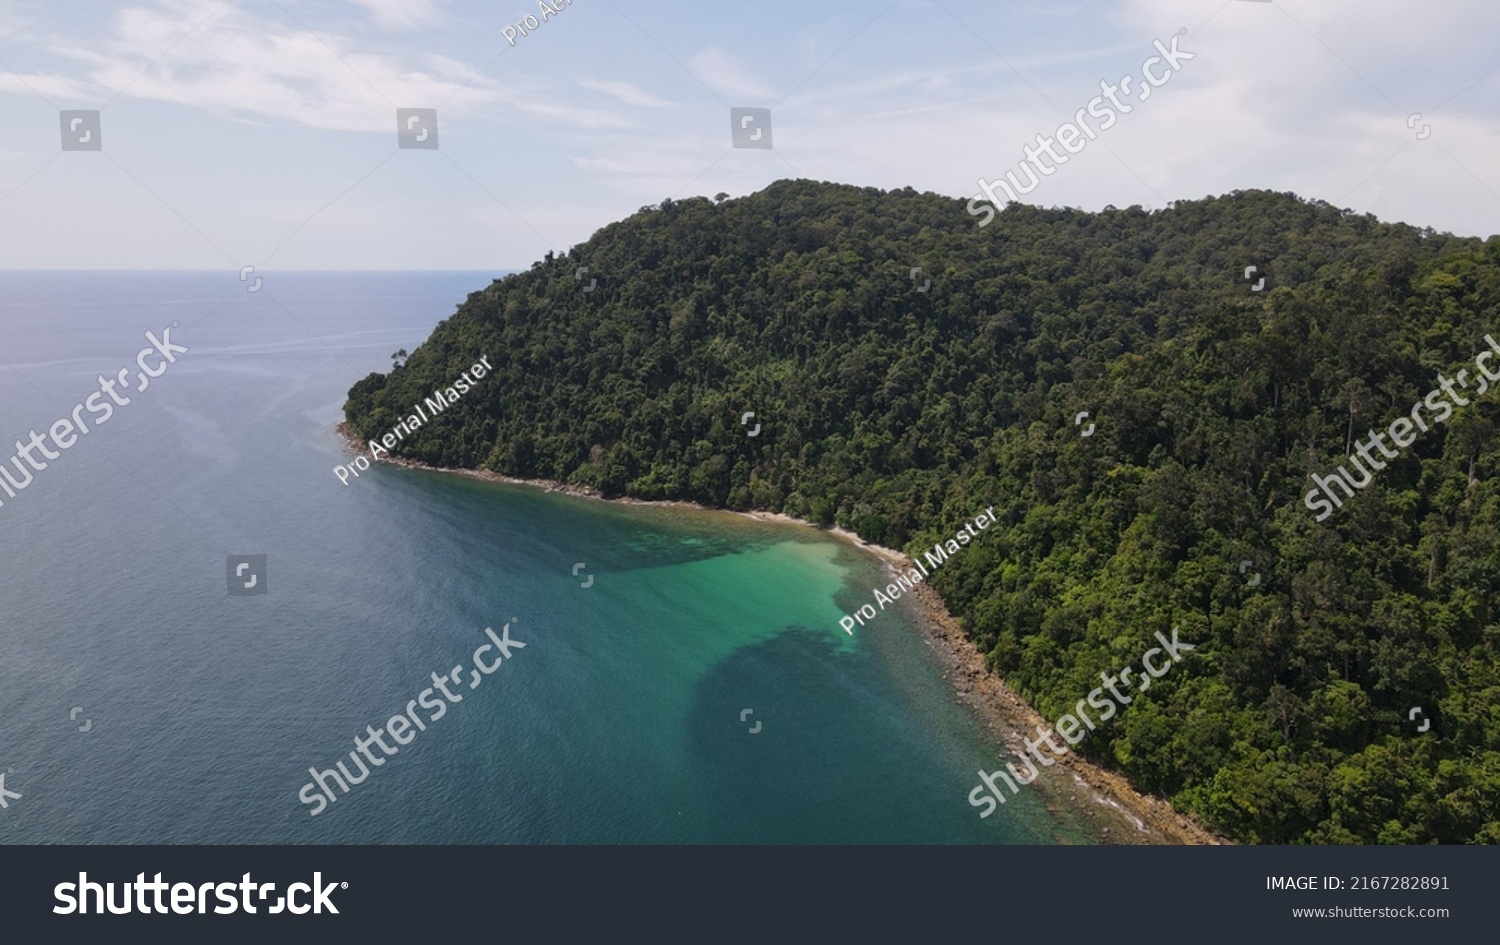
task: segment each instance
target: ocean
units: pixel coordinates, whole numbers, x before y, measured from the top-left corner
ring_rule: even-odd
[[[1092,843],[1055,819],[1029,787],[985,820],[966,800],[980,769],[998,768],[1001,752],[961,704],[903,602],[848,636],[837,621],[888,582],[880,562],[817,531],[693,509],[611,504],[445,473],[377,465],[344,486],[332,469],[352,458],[334,431],[350,384],[422,342],[434,325],[499,272],[266,273],[257,292],[236,273],[0,272],[0,443],[42,434],[125,368],[115,409],[0,505],[0,770],[13,797],[0,813],[0,843],[366,844],[371,843]],[[349,767],[355,737],[384,724],[505,625],[524,645],[446,711],[317,815],[299,796],[312,768]],[[230,557],[265,555],[247,594]],[[166,363],[150,342],[171,325],[170,343],[189,349]],[[141,349],[145,366],[165,366],[138,391]]]

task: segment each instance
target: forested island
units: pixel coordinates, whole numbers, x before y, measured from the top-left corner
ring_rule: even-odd
[[[1255,843],[1500,843],[1500,616],[1491,607],[1500,578],[1500,457],[1494,445],[1497,389],[1423,432],[1323,522],[1304,503],[1311,481],[1358,456],[1356,441],[1386,427],[1500,336],[1500,240],[1460,238],[1267,191],[1094,213],[1013,204],[982,230],[954,197],[787,180],[744,198],[669,200],[602,229],[587,242],[473,293],[402,365],[354,384],[344,412],[361,439],[380,437],[484,355],[493,373],[396,445],[393,454],[429,464],[584,485],[606,495],[784,512],[917,554],[990,505],[998,521],[930,580],[995,671],[1051,719],[1175,625],[1197,651],[1076,748],[1227,837]]]

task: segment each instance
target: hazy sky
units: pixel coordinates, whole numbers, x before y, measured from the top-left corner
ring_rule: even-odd
[[[523,268],[550,249],[565,250],[607,223],[667,197],[750,193],[788,176],[968,196],[1022,161],[1022,148],[1087,106],[1104,81],[1137,75],[1158,38],[1196,56],[1024,199],[1042,205],[1147,207],[1250,187],[1286,190],[1385,218],[1481,237],[1500,232],[1500,7],[1491,0],[1122,0],[1118,2],[947,0],[772,2],[576,0],[509,45],[503,28],[540,13],[536,0],[145,0],[122,3],[7,0],[0,7],[0,268],[238,269]],[[770,107],[774,149],[731,148],[729,108]],[[397,149],[396,108],[437,108],[440,149]],[[60,109],[100,109],[102,151],[61,151]]]

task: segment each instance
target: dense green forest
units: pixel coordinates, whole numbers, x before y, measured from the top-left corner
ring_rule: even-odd
[[[1263,843],[1500,843],[1500,614],[1491,610],[1500,575],[1500,464],[1493,433],[1500,390],[1476,399],[1416,441],[1322,524],[1303,503],[1311,473],[1331,473],[1368,429],[1381,430],[1486,348],[1485,333],[1500,335],[1500,239],[1462,239],[1264,190],[1178,203],[1162,211],[1042,209],[1013,204],[982,230],[953,197],[785,180],[743,199],[665,201],[601,230],[588,242],[474,293],[399,368],[355,383],[345,413],[363,438],[378,437],[485,354],[496,372],[395,451],[429,463],[586,484],[606,494],[783,511],[918,554],[989,505],[1000,519],[931,581],[1002,676],[1050,719],[1065,713],[1108,672],[1138,663],[1154,632],[1175,626],[1198,650],[1077,747],[1233,839]],[[752,438],[739,421],[747,410],[763,428]],[[1420,734],[1411,707],[1433,722]]]

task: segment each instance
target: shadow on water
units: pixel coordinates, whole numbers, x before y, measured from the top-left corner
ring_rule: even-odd
[[[795,627],[764,642],[740,649],[699,681],[688,726],[688,768],[695,773],[696,803],[713,818],[716,833],[729,843],[1055,843],[1053,826],[1039,798],[1017,796],[996,816],[981,820],[965,798],[976,781],[972,769],[985,750],[973,723],[931,716],[963,712],[949,701],[929,700],[908,691],[914,680],[894,674],[867,648],[841,649],[822,632]]]

